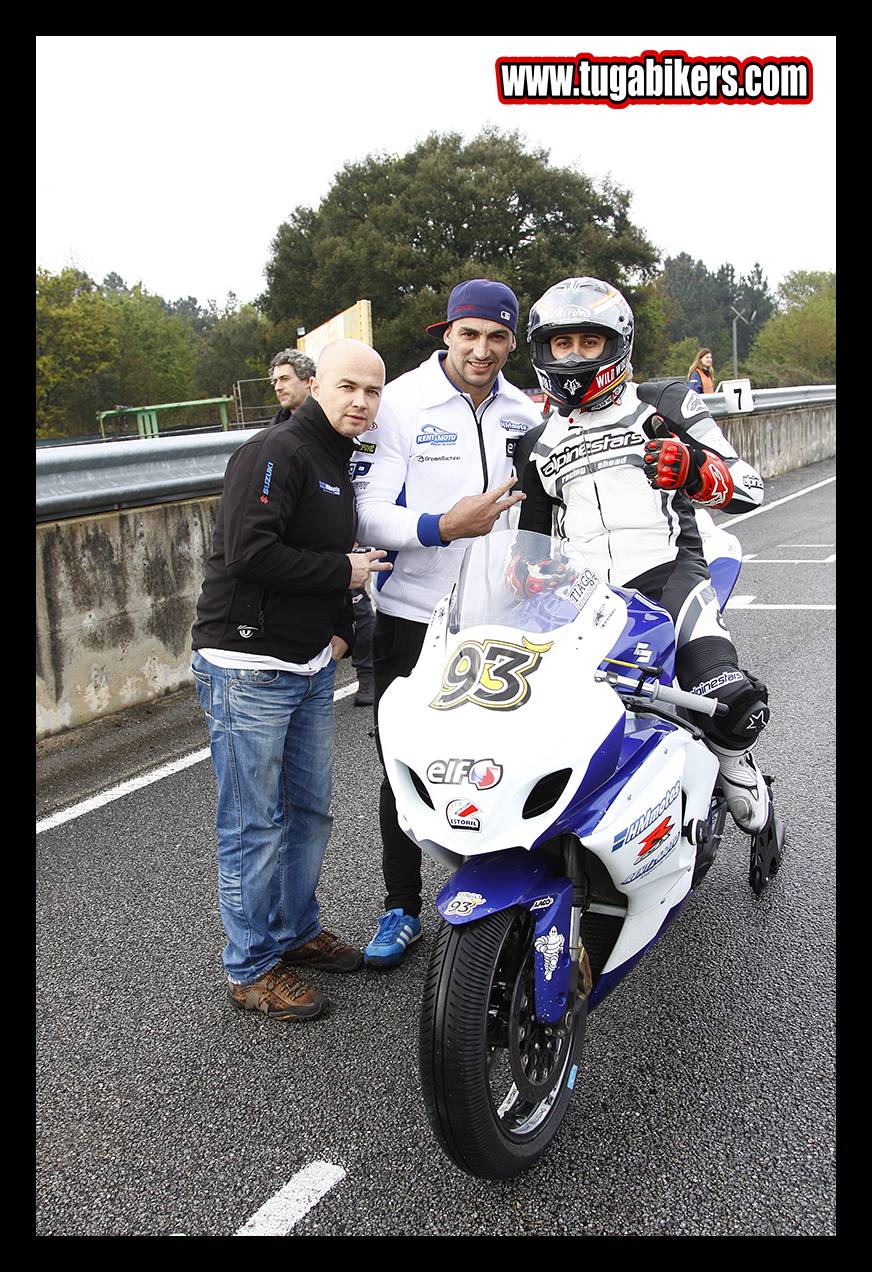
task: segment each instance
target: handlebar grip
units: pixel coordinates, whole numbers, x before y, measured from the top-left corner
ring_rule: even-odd
[[[729,713],[729,707],[717,699],[689,693],[678,689],[657,684],[654,688],[652,696],[689,710],[712,716],[723,716]]]
[[[642,695],[648,695],[653,700],[661,700],[682,708],[714,717],[728,715],[729,707],[715,698],[693,694],[658,682],[648,683],[640,687],[632,679],[609,673],[599,672],[596,678],[607,680],[615,689],[633,692],[637,691]]]

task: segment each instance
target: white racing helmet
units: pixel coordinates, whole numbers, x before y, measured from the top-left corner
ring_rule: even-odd
[[[560,408],[593,410],[608,406],[619,399],[629,374],[634,332],[633,311],[623,296],[614,286],[593,277],[578,277],[564,280],[548,289],[530,310],[527,338],[530,344],[530,357],[543,390]],[[607,338],[602,355],[597,359],[587,359],[574,355],[559,359],[553,357],[549,342],[554,335],[580,330],[604,333]]]

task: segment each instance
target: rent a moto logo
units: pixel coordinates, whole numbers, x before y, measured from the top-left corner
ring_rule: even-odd
[[[458,438],[458,434],[432,425],[425,425],[416,438],[416,443],[420,445],[426,444],[439,445],[451,445],[457,442]]]

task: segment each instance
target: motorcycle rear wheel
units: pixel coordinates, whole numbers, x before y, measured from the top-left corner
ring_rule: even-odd
[[[540,1159],[559,1128],[572,1094],[586,1025],[586,1000],[580,1001],[566,1019],[547,1026],[536,1020],[533,1001],[534,925],[528,910],[514,907],[461,926],[442,925],[426,974],[422,1003],[419,1042],[420,1071],[424,1100],[431,1126],[447,1155],[464,1171],[479,1178],[506,1179],[520,1174]]]

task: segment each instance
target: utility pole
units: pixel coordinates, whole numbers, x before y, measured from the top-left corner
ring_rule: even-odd
[[[731,304],[731,308],[736,316],[733,321],[732,325],[733,329],[733,363],[734,373],[733,378],[738,380],[737,355],[737,325],[740,318],[747,326],[753,323],[757,314],[757,309],[753,312],[750,320],[744,318],[744,311],[738,311]]]

